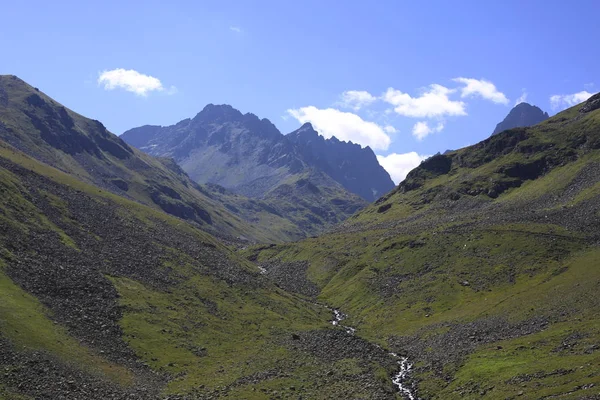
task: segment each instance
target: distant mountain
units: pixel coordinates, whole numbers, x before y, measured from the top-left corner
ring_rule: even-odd
[[[369,147],[363,148],[358,144],[340,141],[334,137],[326,139],[315,131],[310,123],[305,123],[302,127],[286,136],[290,140],[297,145],[302,155],[309,164],[315,166],[343,185],[347,189],[367,200],[375,200],[393,189],[395,185],[386,170],[380,166],[373,151]]]
[[[187,119],[168,127],[144,126],[127,131],[120,137],[130,144],[154,156],[173,157],[183,169],[198,183],[213,183],[251,197],[260,197],[263,193],[288,176],[305,168],[297,154],[294,153],[293,145],[286,141],[274,125],[266,119],[261,120],[253,114],[243,114],[229,105],[217,106],[209,104],[192,119]]]
[[[498,123],[492,134],[495,135],[508,129],[533,126],[549,118],[548,113],[543,111],[538,107],[523,102],[517,105],[513,108],[502,122]]]
[[[268,119],[260,119],[252,113],[243,114],[229,105],[217,105],[209,104],[192,119],[186,119],[174,125],[165,127],[153,126],[144,126],[127,131],[121,137],[126,142],[152,155],[173,157],[186,172],[198,183],[214,183],[240,194],[259,199],[292,176],[312,170],[323,172],[346,189],[368,201],[373,201],[395,187],[387,172],[378,164],[374,154],[370,148],[361,149],[359,145],[343,142],[333,138],[325,140],[308,124],[289,135],[283,135]]]

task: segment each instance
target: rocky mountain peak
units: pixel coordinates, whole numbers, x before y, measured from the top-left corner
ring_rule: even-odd
[[[300,128],[288,134],[287,137],[294,142],[303,141],[313,140],[317,140],[324,141],[325,139],[316,131],[311,123],[309,122],[303,124]]]
[[[512,109],[504,120],[497,125],[492,134],[494,135],[506,130],[519,127],[526,127],[535,125],[549,118],[549,113],[542,111],[539,107],[523,102],[517,105]]]
[[[211,103],[206,105],[196,116],[194,120],[198,121],[199,120],[209,122],[225,122],[233,120],[239,120],[244,116],[241,112],[230,105],[225,104],[217,105]]]
[[[388,174],[379,164],[372,150],[350,142],[341,141],[334,137],[326,139],[317,132],[311,123],[305,123],[297,130],[284,136],[271,121],[265,118],[261,119],[253,113],[244,114],[229,105],[208,104],[190,123],[186,121],[167,127],[147,127],[135,128],[124,133],[123,138],[151,155],[173,157],[192,178],[200,183],[212,182],[251,197],[265,193],[287,180],[289,174],[297,174],[311,167],[323,172],[346,189],[368,201],[372,201],[392,189],[394,185]]]

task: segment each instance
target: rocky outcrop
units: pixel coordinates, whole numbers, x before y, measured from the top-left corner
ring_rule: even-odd
[[[588,99],[579,110],[581,113],[585,113],[593,111],[600,108],[600,93],[597,93]]]

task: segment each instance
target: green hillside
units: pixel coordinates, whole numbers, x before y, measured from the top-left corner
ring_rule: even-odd
[[[383,350],[330,325],[331,311],[302,297],[285,292],[266,280],[257,267],[243,260],[206,233],[181,220],[80,181],[2,144],[0,150],[0,322],[0,399],[75,398],[98,399],[205,398],[327,398],[341,392],[353,398],[387,398],[395,392],[388,377],[397,368],[393,359]]]
[[[86,118],[70,110],[15,76],[9,75],[0,75],[0,139],[42,162],[55,167],[85,182],[93,184],[123,197],[137,201],[194,223],[206,231],[228,241],[273,242],[296,240],[316,234],[345,219],[366,203],[357,196],[344,192],[340,185],[329,178],[325,190],[329,192],[339,188],[339,196],[344,204],[336,204],[336,193],[323,195],[313,201],[313,205],[296,204],[294,213],[290,213],[286,204],[270,201],[252,200],[242,196],[231,196],[224,198],[223,194],[196,183],[171,159],[153,157],[129,145],[106,129],[101,122]]]
[[[197,186],[170,160],[153,158],[130,147],[98,123],[73,113],[13,76],[0,78],[0,399],[360,399],[599,398],[600,378],[600,94],[531,128],[509,129],[475,145],[426,160],[393,191],[323,235],[293,243],[268,244],[310,233],[312,217],[321,225],[336,223],[331,209],[316,207],[323,199],[350,214],[355,211],[333,187],[318,185],[327,176],[311,173],[291,178],[256,202],[214,186]],[[227,246],[242,239],[262,242],[255,246]]]
[[[356,327],[358,335],[386,346],[414,362],[412,381],[422,399],[597,398],[600,381],[600,216],[600,94],[583,104],[565,111],[536,126],[505,131],[473,146],[430,158],[410,173],[398,188],[327,234],[296,243],[245,250],[245,256],[269,267],[272,272],[290,265],[307,265],[306,272],[301,275],[317,288],[318,298],[350,315],[347,323]]]

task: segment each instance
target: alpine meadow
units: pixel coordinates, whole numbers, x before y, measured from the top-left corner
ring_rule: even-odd
[[[265,0],[254,2],[105,3],[37,2],[1,6],[0,43],[4,55],[0,64],[0,400],[278,400],[600,399],[600,99],[595,40],[600,34],[598,2],[581,0],[569,7],[559,2],[433,2],[429,5],[393,2],[288,3]]]

